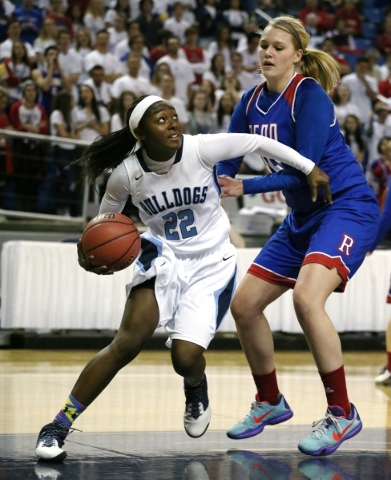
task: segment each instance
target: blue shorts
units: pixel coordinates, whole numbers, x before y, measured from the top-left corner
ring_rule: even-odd
[[[336,268],[342,280],[336,291],[344,291],[347,282],[355,273],[362,263],[376,236],[379,223],[379,204],[367,185],[360,187],[355,187],[333,199],[333,204],[327,205],[308,216],[300,216],[293,212],[288,215],[277,231],[270,239],[255,259],[248,272],[268,282],[293,288],[295,284],[302,265],[310,263],[317,263],[325,266],[330,269]]]

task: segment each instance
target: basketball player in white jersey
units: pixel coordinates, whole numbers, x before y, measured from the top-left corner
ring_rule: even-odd
[[[100,213],[121,212],[129,196],[139,209],[141,219],[149,229],[142,236],[141,252],[135,263],[133,281],[128,287],[128,296],[121,324],[113,342],[94,357],[85,367],[62,408],[53,421],[42,428],[37,441],[36,454],[43,461],[62,461],[67,455],[61,448],[73,422],[105,388],[119,371],[136,357],[157,327],[164,326],[168,334],[174,370],[183,377],[186,402],[183,427],[189,436],[195,438],[204,434],[210,422],[211,412],[208,399],[204,352],[213,338],[228,309],[234,291],[236,272],[236,252],[229,240],[230,223],[220,203],[220,192],[214,172],[214,166],[218,161],[254,152],[286,163],[302,171],[307,177],[315,200],[319,186],[325,188],[325,199],[330,199],[327,176],[310,161],[293,150],[269,138],[251,134],[184,135],[175,108],[156,95],[137,98],[127,113],[126,125],[124,129],[99,138],[84,152],[86,178],[93,182],[101,173],[113,169],[100,209]],[[100,275],[114,273],[105,267],[92,267],[91,259],[84,256],[79,245],[79,263],[85,269]]]

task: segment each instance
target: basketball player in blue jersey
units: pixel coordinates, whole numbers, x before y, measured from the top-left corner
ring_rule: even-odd
[[[293,287],[293,301],[297,317],[305,335],[323,383],[328,405],[325,416],[313,425],[313,432],[299,443],[298,447],[303,453],[314,456],[331,454],[347,439],[357,434],[363,426],[355,406],[349,402],[346,385],[340,339],[325,309],[325,302],[332,292],[344,290],[347,282],[359,268],[376,234],[379,220],[379,207],[359,165],[342,136],[327,92],[332,91],[339,76],[338,66],[329,54],[308,48],[309,36],[301,22],[289,15],[274,18],[261,33],[259,51],[261,73],[266,81],[244,93],[233,114],[229,131],[265,135],[293,148],[316,163],[329,176],[333,200],[332,204],[324,203],[321,197],[313,203],[302,173],[282,164],[271,156],[263,159],[273,174],[242,181],[235,180],[242,158],[220,163],[217,168],[223,197],[262,192],[282,190],[291,211],[277,231],[254,260],[235,295],[231,307],[240,340],[254,378],[257,393],[249,414],[229,429],[226,435],[233,439],[247,438],[263,432],[264,426],[283,422],[292,417],[293,413],[278,387],[274,359],[272,332],[263,311],[289,289]]]
[[[236,252],[229,240],[230,224],[227,216],[220,204],[220,193],[214,171],[215,164],[232,153],[237,156],[253,152],[285,162],[305,173],[312,189],[312,197],[316,199],[318,187],[324,188],[326,199],[331,200],[327,176],[311,161],[291,149],[269,138],[245,134],[184,135],[175,108],[158,96],[145,96],[136,100],[128,111],[125,128],[110,135],[101,137],[87,148],[83,156],[86,162],[86,176],[92,182],[103,173],[113,169],[100,208],[100,213],[121,212],[130,196],[148,230],[142,235],[141,252],[135,263],[132,283],[128,287],[129,293],[120,327],[112,343],[89,362],[81,374],[65,403],[53,422],[43,427],[37,440],[36,455],[43,461],[62,461],[67,454],[61,448],[73,422],[105,388],[119,371],[136,357],[158,326],[164,326],[168,334],[174,370],[183,377],[186,402],[184,417],[184,429],[190,437],[201,437],[208,427],[211,415],[207,391],[204,353],[226,313],[234,291],[236,274]],[[105,267],[93,268],[91,261],[93,257],[85,258],[79,245],[79,262],[82,267],[97,274],[113,273]]]

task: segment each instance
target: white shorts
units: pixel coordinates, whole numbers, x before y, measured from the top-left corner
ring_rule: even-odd
[[[155,294],[159,309],[159,327],[164,327],[169,336],[166,346],[170,347],[173,339],[185,340],[207,348],[228,310],[236,287],[236,248],[228,241],[215,250],[197,255],[175,255],[167,245],[153,237],[142,234],[142,250],[134,265],[134,274],[132,282],[127,287],[127,295],[129,295],[131,288],[156,276],[155,287]]]

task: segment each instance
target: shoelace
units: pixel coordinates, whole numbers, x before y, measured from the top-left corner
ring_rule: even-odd
[[[251,403],[250,412],[239,422],[244,423],[246,420],[251,419],[251,415],[256,406],[261,406],[263,402],[257,402],[256,400]]]
[[[201,400],[201,396],[202,394],[201,389],[197,389],[190,392],[192,393],[188,395],[187,401],[188,399],[187,406],[187,413],[189,413],[194,419],[198,419],[201,415],[201,405],[203,405]]]
[[[327,413],[323,418],[317,421],[313,422],[312,427],[314,428],[311,435],[318,439],[327,434],[327,430],[333,425],[337,430],[338,433],[341,434],[342,430],[339,424],[339,417],[336,417],[330,413]]]
[[[68,431],[64,437],[64,429],[60,427],[53,426],[51,429],[44,433],[44,436],[42,440],[42,446],[48,447],[52,447],[54,444],[54,440],[55,442],[56,440],[60,447],[64,444],[64,441],[66,437],[67,436],[75,431],[77,431],[82,432],[82,431],[73,427],[70,427]],[[60,440],[57,438],[60,437]]]

